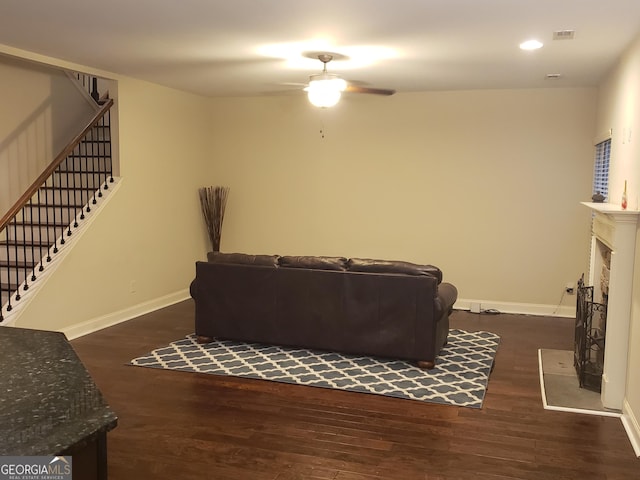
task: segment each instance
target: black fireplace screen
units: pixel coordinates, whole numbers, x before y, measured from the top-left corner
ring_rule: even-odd
[[[594,286],[584,286],[584,276],[578,281],[574,349],[574,364],[581,388],[585,388],[600,393],[604,361],[605,337],[607,308],[606,304],[597,303],[593,301]]]

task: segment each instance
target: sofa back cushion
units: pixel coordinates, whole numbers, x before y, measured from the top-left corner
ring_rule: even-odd
[[[278,261],[280,267],[296,268],[315,269],[322,270],[343,271],[347,269],[347,259],[343,257],[317,256],[281,256]]]
[[[356,258],[352,258],[348,260],[348,270],[355,272],[380,273],[392,273],[412,275],[429,275],[435,277],[440,284],[442,280],[442,273],[440,269],[432,265],[421,265],[403,261],[385,260]]]
[[[249,265],[197,262],[194,288],[196,335],[251,342],[286,345],[364,355],[373,355],[416,360],[432,360],[441,346],[435,347],[436,331],[440,329],[437,278],[427,275],[397,275],[348,273],[343,271],[297,268],[259,268]]]
[[[213,263],[236,264],[263,266],[278,266],[278,255],[255,255],[240,253],[232,253],[208,252],[207,256],[208,262]]]

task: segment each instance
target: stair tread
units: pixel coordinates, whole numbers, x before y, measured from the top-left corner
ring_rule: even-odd
[[[59,175],[94,175],[98,174],[103,175],[110,177],[112,173],[98,170],[84,170],[80,171],[74,170],[59,170],[53,173]]]
[[[110,178],[112,175],[108,172],[101,171],[97,170],[93,170],[89,171],[85,171],[81,172],[75,171],[62,171],[54,173],[57,177],[63,179],[70,176],[77,177],[81,178],[75,178],[77,184],[82,184],[87,182],[87,180],[92,181],[97,180],[102,182],[106,178]],[[95,179],[97,175],[99,178]]]
[[[0,283],[0,291],[8,292],[12,292],[16,290],[16,285],[15,287],[12,283],[11,285],[4,283]]]
[[[30,239],[17,241],[11,239],[2,241],[2,246],[17,247],[15,246],[21,247],[19,246],[30,247],[32,246],[37,247],[46,247],[46,248],[50,247],[49,242],[34,240],[33,241]]]
[[[6,267],[24,269],[30,269],[34,268],[37,264],[38,263],[29,262],[22,260],[21,260],[17,262],[4,260],[0,260],[0,267]]]
[[[88,166],[92,169],[85,169],[79,170],[72,167],[59,170],[55,171],[53,174],[58,176],[62,176],[66,175],[68,176],[72,175],[81,179],[87,177],[91,177],[97,174],[104,176],[110,177],[112,176],[111,172],[105,170],[97,169],[93,169],[93,166]]]
[[[80,203],[74,203],[62,205],[50,203],[45,203],[39,202],[41,203],[31,203],[24,206],[23,208],[37,209],[41,208],[60,209],[67,210],[71,207],[75,207],[80,208],[86,205],[86,202]]]
[[[48,186],[43,186],[45,187],[41,187],[41,189],[48,190],[71,191],[75,190],[86,191],[93,191],[98,190],[99,187],[86,187],[82,186],[70,187]]]
[[[63,222],[63,223],[52,221],[25,222],[23,221],[16,221],[9,224],[10,225],[14,225],[22,227],[26,226],[43,227],[53,227],[51,228],[60,227],[66,228],[70,222]]]

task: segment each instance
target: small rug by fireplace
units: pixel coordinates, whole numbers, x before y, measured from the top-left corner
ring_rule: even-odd
[[[570,351],[547,349],[539,349],[539,363],[540,381],[543,404],[545,409],[589,414],[605,416],[620,416],[620,413],[607,410],[603,407],[600,397],[600,393],[585,389],[580,387],[578,378],[573,363],[574,352]]]
[[[216,341],[206,344],[198,344],[193,334],[131,361],[131,365],[164,369],[242,377],[375,394],[435,403],[481,408],[500,338],[491,332],[468,332],[460,330],[450,330],[448,342],[437,359],[436,367],[431,370],[423,370],[406,361],[340,354],[332,352],[228,341]]]

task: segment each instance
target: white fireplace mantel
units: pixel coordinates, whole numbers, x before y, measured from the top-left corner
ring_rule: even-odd
[[[589,285],[595,285],[595,257],[598,250],[596,246],[599,241],[611,250],[611,259],[607,310],[606,337],[601,397],[603,406],[608,409],[622,411],[625,393],[631,319],[632,287],[637,227],[640,211],[626,210],[615,204],[582,202],[582,204],[594,211],[589,279]]]

